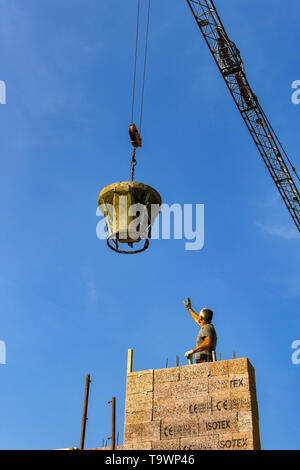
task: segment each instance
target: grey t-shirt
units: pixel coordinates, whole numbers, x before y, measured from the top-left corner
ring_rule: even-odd
[[[216,350],[217,338],[216,332],[214,327],[213,324],[205,324],[200,330],[198,334],[197,339],[196,345],[198,346],[204,341],[205,337],[210,336],[212,339],[212,345],[209,349],[209,351],[214,351]],[[195,360],[199,359],[200,358],[200,354],[205,354],[207,350],[203,350],[198,352],[195,354]]]

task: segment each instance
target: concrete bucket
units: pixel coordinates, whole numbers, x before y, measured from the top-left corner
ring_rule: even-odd
[[[129,254],[142,252],[148,248],[153,224],[160,211],[161,202],[161,198],[158,192],[151,187],[142,183],[132,181],[130,182],[121,182],[112,184],[104,188],[100,193],[98,199],[98,207],[105,217],[108,235],[107,240],[107,244],[111,249],[120,253],[124,253]],[[130,247],[125,249],[126,244]]]

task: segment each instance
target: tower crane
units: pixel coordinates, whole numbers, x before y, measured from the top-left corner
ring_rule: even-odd
[[[279,192],[300,232],[300,194],[288,168],[287,161],[290,165],[291,169],[299,180],[297,173],[262,108],[248,81],[240,52],[234,42],[230,40],[214,4],[213,0],[186,0],[189,6],[221,74],[224,79],[246,125],[276,185]]]

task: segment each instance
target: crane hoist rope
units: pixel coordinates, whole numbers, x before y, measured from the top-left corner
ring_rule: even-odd
[[[133,147],[132,159],[130,164],[131,166],[131,181],[134,181],[134,170],[137,163],[136,160],[136,152],[137,148],[142,147],[142,142],[141,135],[143,116],[144,99],[145,85],[147,62],[148,50],[149,34],[150,16],[151,4],[151,0],[148,0],[148,8],[147,19],[146,36],[144,58],[143,73],[142,84],[141,99],[140,114],[139,131],[134,122],[135,101],[136,89],[137,66],[138,52],[139,40],[140,20],[141,0],[138,0],[137,15],[136,39],[135,46],[134,72],[133,77],[132,107],[131,108],[131,123],[129,127],[129,132],[131,143]]]
[[[300,195],[297,187],[292,177],[284,156],[299,181],[296,170],[273,129],[248,81],[240,53],[234,42],[230,40],[214,4],[214,0],[186,0],[189,6],[208,47],[244,121],[263,159],[273,180],[299,231],[300,231]]]

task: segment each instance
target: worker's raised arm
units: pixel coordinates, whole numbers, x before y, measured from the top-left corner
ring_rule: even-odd
[[[187,301],[185,302],[184,300],[184,304],[187,309],[196,323],[199,325],[199,315],[192,309],[191,305],[191,301],[189,297],[187,297]]]

